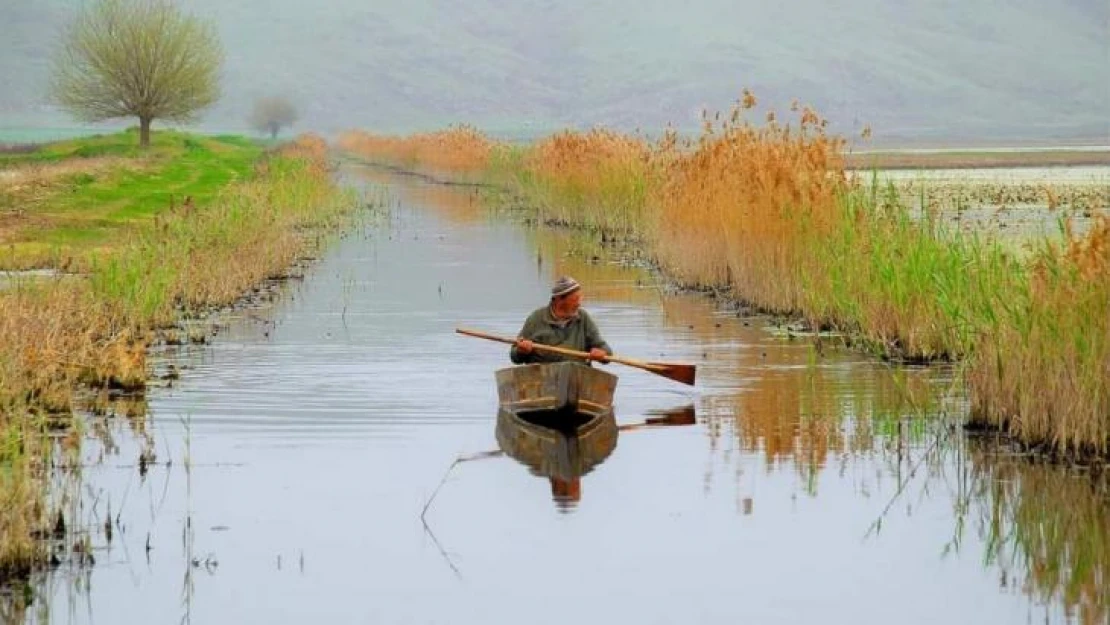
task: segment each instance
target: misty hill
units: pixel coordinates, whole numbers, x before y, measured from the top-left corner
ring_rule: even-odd
[[[223,100],[205,115],[205,127],[241,130],[254,99],[271,93],[288,94],[303,112],[299,126],[328,132],[356,126],[395,133],[467,121],[497,132],[541,132],[564,126],[605,125],[656,130],[668,123],[693,128],[700,108],[725,109],[745,86],[783,112],[792,98],[814,105],[843,133],[871,124],[878,138],[954,140],[1110,140],[1110,4],[1102,0],[1014,0],[887,2],[876,0],[770,2],[710,0],[575,1],[533,0],[406,1],[326,0],[313,4],[290,0],[186,0],[188,10],[217,21],[227,51]],[[0,1],[0,126],[73,124],[43,103],[52,47],[60,27],[77,3],[72,0]]]

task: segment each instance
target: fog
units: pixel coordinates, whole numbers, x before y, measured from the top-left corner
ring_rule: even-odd
[[[793,98],[815,106],[839,132],[854,133],[868,123],[879,140],[982,142],[1001,140],[1108,140],[1110,126],[1110,3],[1100,0],[921,1],[910,3],[874,0],[771,2],[748,0],[636,1],[470,0],[466,1],[322,0],[312,3],[290,0],[184,0],[185,9],[217,23],[226,51],[222,101],[207,111],[198,127],[242,131],[253,100],[270,93],[289,96],[302,112],[296,129],[329,132],[355,127],[384,132],[404,132],[466,122],[496,133],[527,135],[562,127],[610,126],[654,132],[667,124],[695,129],[700,109],[726,109],[745,87],[753,89],[762,104],[784,112]],[[52,53],[60,28],[83,0],[0,0],[0,126],[74,125],[45,101]]]

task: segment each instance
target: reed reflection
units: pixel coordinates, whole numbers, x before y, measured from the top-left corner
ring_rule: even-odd
[[[447,185],[430,183],[426,184],[408,186],[402,197],[402,203],[434,207],[436,213],[454,224],[467,225],[483,222],[490,216],[479,187],[466,185]]]
[[[949,549],[958,551],[967,532],[974,532],[985,545],[984,563],[998,569],[1001,587],[1019,587],[1032,597],[1044,603],[1062,602],[1069,618],[1084,625],[1110,623],[1110,474],[1050,464],[1030,454],[1000,452],[998,441],[971,438],[968,443],[970,464],[957,505],[956,527]]]

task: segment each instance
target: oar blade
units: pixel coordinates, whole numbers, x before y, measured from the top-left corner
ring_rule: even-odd
[[[659,375],[684,384],[693,386],[695,384],[696,372],[696,366],[689,364],[650,362],[651,370]]]

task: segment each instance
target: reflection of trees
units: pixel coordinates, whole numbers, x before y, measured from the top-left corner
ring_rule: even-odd
[[[1070,617],[1083,624],[1106,623],[1110,617],[1110,476],[1095,477],[1085,472],[1032,460],[1025,456],[1004,455],[988,451],[997,444],[972,441],[971,447],[971,467],[964,500],[958,504],[959,518],[954,543],[958,544],[965,527],[974,530],[986,544],[985,560],[1000,569],[1002,586],[1021,584],[1025,592],[1044,601],[1062,601]]]

